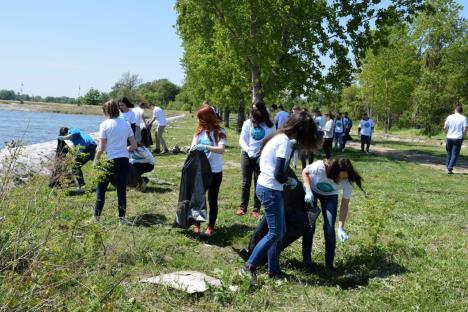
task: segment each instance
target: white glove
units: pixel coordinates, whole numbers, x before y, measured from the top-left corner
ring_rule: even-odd
[[[313,204],[314,198],[314,197],[313,193],[309,190],[307,190],[304,198],[305,203]]]
[[[198,144],[194,146],[193,146],[191,150],[193,151],[195,150],[200,151],[207,152],[208,149],[207,146],[208,145]]]
[[[338,235],[341,242],[344,242],[349,239],[348,235],[347,234],[343,229],[343,228],[340,227],[338,230]]]
[[[249,149],[247,152],[249,158],[255,158],[256,156],[256,154],[254,150]]]

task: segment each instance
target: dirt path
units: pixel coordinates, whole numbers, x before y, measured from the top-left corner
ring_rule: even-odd
[[[410,162],[440,170],[446,171],[445,158],[428,154],[404,150],[401,150],[373,145],[371,147],[371,153],[388,158],[394,160]],[[468,162],[462,159],[458,159],[456,165],[454,169],[454,173],[468,175]],[[351,148],[360,150],[360,143],[352,142],[348,142],[346,146]]]

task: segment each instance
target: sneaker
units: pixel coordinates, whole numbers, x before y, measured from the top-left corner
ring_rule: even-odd
[[[80,187],[77,187],[75,190],[75,194],[84,194],[85,192],[84,188]]]
[[[246,213],[246,212],[243,208],[239,208],[236,212],[236,215],[241,216],[245,215]]]
[[[452,170],[450,170],[446,173],[449,175],[453,175],[454,174]]]
[[[200,235],[200,224],[195,224],[193,229],[194,233],[194,234],[199,235]]]
[[[279,272],[271,272],[273,273],[268,272],[268,277],[271,279],[276,279],[281,280],[288,279],[289,275],[281,271]]]
[[[161,150],[159,149],[155,149],[154,148],[153,153],[157,154],[161,153]]]
[[[244,277],[248,277],[251,286],[256,286],[257,284],[257,279],[255,271],[252,271],[244,267],[244,269],[243,267],[239,273],[240,276]]]
[[[252,211],[251,216],[258,219],[259,217],[260,219],[260,213],[257,211]]]
[[[166,149],[160,154],[167,154],[170,152],[168,151],[170,150]]]
[[[205,234],[206,236],[211,237],[214,231],[214,228],[212,226],[208,226],[205,232]]]
[[[92,224],[99,223],[100,221],[100,216],[94,216],[90,218],[87,222],[88,224]]]

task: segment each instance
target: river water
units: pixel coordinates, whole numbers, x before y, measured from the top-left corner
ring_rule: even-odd
[[[4,143],[13,140],[17,141],[20,140],[26,145],[53,140],[57,138],[60,127],[74,127],[90,133],[99,131],[99,125],[103,120],[103,116],[64,114],[41,112],[7,110],[0,110],[0,148],[4,148]]]

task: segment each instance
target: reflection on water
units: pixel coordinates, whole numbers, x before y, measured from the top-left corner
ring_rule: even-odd
[[[89,133],[96,132],[99,130],[99,124],[103,121],[103,116],[64,114],[41,112],[29,112],[9,110],[0,110],[0,148],[4,148],[4,143],[13,140],[20,140],[27,144],[33,144],[53,140],[57,138],[60,127],[74,127],[79,128]]]

